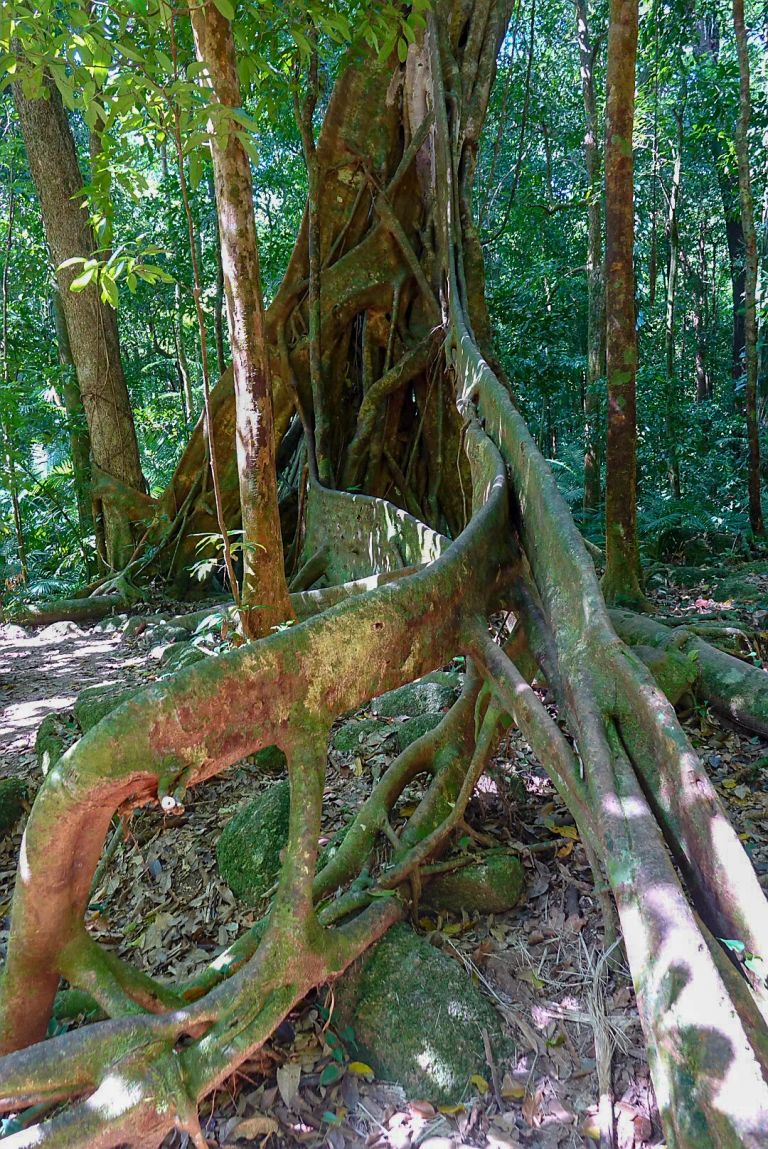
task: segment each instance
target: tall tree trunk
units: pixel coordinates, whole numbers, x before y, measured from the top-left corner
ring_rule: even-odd
[[[59,290],[55,287],[52,292],[51,301],[59,358],[63,373],[61,388],[66,415],[78,519],[83,557],[87,579],[91,578],[91,553],[85,541],[95,530],[95,525],[91,495],[90,458],[91,450],[86,418],[78,385],[64,311]]]
[[[194,394],[184,341],[182,296],[180,286],[177,282],[175,289],[174,310],[174,339],[177,369],[185,412],[186,419],[189,426],[193,425],[196,419]]]
[[[92,281],[82,292],[72,292],[69,287],[82,269],[81,264],[60,269],[64,261],[75,258],[88,259],[93,255],[94,241],[81,193],[83,183],[73,139],[60,94],[48,76],[44,79],[48,98],[28,98],[18,82],[13,89],[33,180],[40,202],[45,233],[54,263],[82,400],[88,424],[94,465],[110,479],[110,494],[101,499],[108,563],[115,569],[123,567],[134,548],[130,513],[136,502],[131,493],[145,490],[133,417],[121,362],[116,314],[110,306],[101,301],[98,286]]]
[[[757,329],[756,300],[758,265],[758,253],[754,217],[754,206],[751,185],[748,132],[751,113],[750,70],[743,0],[733,0],[733,19],[739,63],[740,83],[739,116],[735,137],[738,162],[741,217],[745,254],[744,309],[745,364],[746,390],[745,395],[748,447],[748,489],[750,526],[754,535],[763,535],[764,529],[760,488],[760,454],[757,412]]]
[[[668,478],[671,494],[676,499],[681,498],[681,492],[677,421],[679,398],[677,373],[675,369],[675,309],[680,256],[679,215],[679,205],[682,163],[683,129],[683,105],[674,112],[677,127],[672,179],[669,195],[667,224],[668,252],[665,310],[665,362],[666,384],[665,402]]]
[[[606,461],[606,568],[602,587],[608,603],[636,605],[643,604],[637,538],[636,477],[636,383],[637,361],[633,259],[634,237],[633,133],[638,20],[638,0],[611,0],[608,42],[605,181],[606,195],[606,351],[608,390],[608,421]]]
[[[265,337],[250,163],[235,121],[231,119],[225,141],[219,131],[211,130],[211,145],[230,338],[233,360],[237,416],[236,434],[242,526],[243,568],[241,603],[244,630],[249,639],[270,633],[271,629],[293,617],[285,577],[277,493],[269,355]],[[242,105],[231,24],[211,1],[190,9],[197,54],[208,72],[213,100],[224,109],[237,109]]]
[[[224,342],[224,321],[223,317],[224,303],[224,277],[221,253],[220,233],[213,175],[209,170],[207,177],[207,184],[213,212],[214,238],[215,275],[214,316],[214,336],[219,376],[223,375],[226,368],[226,362]]]
[[[588,300],[587,371],[584,407],[586,428],[584,467],[584,509],[593,510],[599,506],[601,491],[601,453],[600,414],[602,386],[605,375],[605,292],[603,275],[600,136],[594,78],[595,49],[591,43],[588,22],[587,0],[576,0],[577,29],[582,89],[586,123],[584,150],[588,187],[588,234],[587,267]]]
[[[13,167],[11,168],[9,183],[9,199],[8,218],[3,248],[3,261],[0,281],[1,299],[0,333],[2,358],[2,376],[3,388],[7,395],[10,379],[9,356],[9,280],[15,216],[15,192]],[[14,527],[22,580],[26,582],[28,575],[26,544],[21,513],[17,475],[17,468],[12,430],[6,423],[4,410],[0,407],[0,432],[8,486],[11,498]]]
[[[733,315],[732,324],[732,353],[731,374],[735,384],[740,381],[744,372],[745,335],[744,324],[745,260],[744,240],[740,212],[740,195],[738,179],[731,170],[716,126],[711,135],[711,148],[717,182],[723,207],[725,229],[731,280]],[[699,21],[699,52],[709,54],[715,62],[719,59],[720,41],[719,21],[717,16],[706,16]],[[733,399],[736,406],[736,392]]]
[[[691,277],[693,297],[693,325],[695,337],[695,359],[696,403],[702,402],[712,397],[711,384],[708,368],[708,330],[707,261],[704,223],[699,227],[698,250],[697,248],[698,263],[691,270]]]

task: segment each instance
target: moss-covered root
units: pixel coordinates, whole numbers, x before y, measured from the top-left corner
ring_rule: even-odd
[[[757,733],[768,737],[768,673],[726,653],[685,628],[669,628],[648,617],[624,610],[615,609],[610,612],[611,621],[620,637],[630,645],[639,645],[678,651],[689,658],[696,672],[692,685],[695,695],[712,706],[715,711]]]
[[[22,626],[45,626],[59,621],[92,622],[105,618],[109,614],[122,612],[131,604],[115,596],[105,595],[96,597],[53,600],[38,605],[26,604],[6,612],[6,620]]]

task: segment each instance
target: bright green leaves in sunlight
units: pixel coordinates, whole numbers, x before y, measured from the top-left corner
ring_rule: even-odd
[[[74,267],[83,268],[70,283],[70,291],[81,292],[92,284],[99,288],[102,301],[117,309],[119,297],[118,281],[124,278],[130,291],[135,293],[139,280],[150,284],[174,282],[174,278],[165,268],[145,262],[147,256],[166,254],[162,249],[154,245],[150,245],[139,252],[129,253],[123,245],[105,259],[74,257],[61,264],[58,270]]]

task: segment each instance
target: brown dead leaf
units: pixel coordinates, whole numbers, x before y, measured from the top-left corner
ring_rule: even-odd
[[[271,1136],[278,1133],[279,1127],[275,1119],[264,1114],[258,1113],[240,1122],[231,1135],[238,1141]]]
[[[280,1095],[287,1108],[291,1109],[299,1088],[301,1073],[301,1065],[297,1062],[289,1062],[277,1069],[276,1076],[277,1084]]]

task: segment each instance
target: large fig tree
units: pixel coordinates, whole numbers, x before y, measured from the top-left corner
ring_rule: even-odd
[[[156,1147],[174,1126],[203,1148],[197,1104],[262,1043],[307,990],[336,976],[401,916],[453,834],[505,720],[516,723],[572,811],[595,871],[603,868],[618,912],[669,1145],[691,1149],[768,1143],[768,1037],[764,980],[734,967],[718,939],[739,939],[752,954],[768,955],[768,908],[750,864],[669,704],[611,624],[589,554],[493,360],[471,195],[484,114],[511,2],[440,0],[402,63],[353,51],[331,97],[317,145],[316,219],[321,282],[311,290],[307,217],[267,320],[278,436],[298,405],[314,455],[308,308],[319,294],[324,453],[337,482],[335,490],[310,476],[293,544],[301,589],[291,597],[299,625],[186,669],[124,703],[69,750],[41,787],[25,830],[2,990],[0,1105],[7,1110],[71,1099],[70,1107],[1,1143],[8,1146]],[[185,984],[168,986],[142,973],[96,944],[83,924],[91,883],[114,811],[165,800],[166,807],[249,753],[275,743],[286,753],[291,792],[289,839],[271,915]],[[463,694],[439,724],[393,761],[352,821],[333,861],[315,873],[328,733],[336,716],[459,655],[468,658]],[[191,535],[210,523],[203,436],[196,433],[158,510],[151,561],[178,575],[191,552]],[[62,976],[94,997],[106,1019],[45,1041],[54,996]],[[232,517],[238,505],[231,381],[224,378],[213,393],[214,432]],[[389,815],[404,787],[419,779],[423,797],[398,836]],[[505,647],[489,635],[488,615],[502,608],[518,620]],[[533,673],[546,678],[568,738],[528,684]],[[713,668],[722,696],[737,690],[732,669]],[[756,690],[740,719],[766,712],[766,694]],[[376,848],[373,886],[352,884]],[[631,641],[631,615],[616,616]]]

